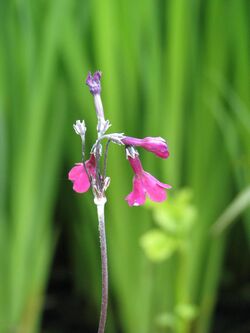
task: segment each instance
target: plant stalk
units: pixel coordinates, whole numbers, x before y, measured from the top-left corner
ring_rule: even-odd
[[[105,327],[107,314],[108,298],[108,272],[107,251],[106,241],[105,222],[104,209],[106,200],[107,199],[96,202],[97,208],[99,227],[100,246],[101,250],[101,254],[102,276],[102,293],[101,310],[98,331],[98,333],[104,333],[105,331]]]

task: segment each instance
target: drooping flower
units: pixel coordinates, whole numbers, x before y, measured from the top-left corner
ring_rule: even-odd
[[[150,174],[143,170],[140,160],[137,154],[134,157],[128,156],[128,160],[135,174],[133,180],[133,191],[125,198],[130,206],[135,206],[144,205],[146,198],[146,194],[153,201],[157,202],[161,202],[165,200],[167,196],[166,189],[170,189],[171,187],[170,185],[162,183]]]
[[[73,190],[78,193],[82,193],[87,192],[90,187],[90,181],[85,169],[83,163],[76,163],[76,165],[69,171],[68,175],[68,179],[72,181],[73,183]],[[85,165],[88,173],[90,177],[95,177],[96,171],[96,160],[94,154],[91,154],[90,159],[85,162]]]
[[[122,140],[122,142],[126,145],[136,146],[141,147],[153,153],[159,157],[166,159],[169,155],[169,152],[168,147],[166,142],[163,138],[159,137],[146,137],[142,139],[130,137],[128,136],[124,136]]]

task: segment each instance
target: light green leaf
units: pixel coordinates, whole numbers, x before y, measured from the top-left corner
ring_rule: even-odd
[[[175,307],[175,311],[178,316],[185,320],[192,320],[197,317],[198,313],[198,307],[192,304],[180,304]]]
[[[152,205],[148,206],[153,210],[153,216],[156,223],[168,233],[178,236],[182,237],[187,235],[192,228],[194,223],[197,216],[197,210],[195,206],[190,203],[192,196],[192,189],[184,188],[178,192],[174,198],[168,198],[170,200],[161,205]]]
[[[140,242],[140,244],[145,252],[146,256],[151,260],[157,262],[158,262],[162,261],[170,257],[177,248],[179,244],[176,238],[167,235],[163,232],[159,230],[155,229],[149,231],[141,237]]]

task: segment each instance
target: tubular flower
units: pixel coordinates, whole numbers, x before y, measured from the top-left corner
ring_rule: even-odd
[[[76,163],[76,165],[69,171],[68,175],[68,179],[72,181],[73,183],[73,190],[78,193],[82,193],[87,192],[90,186],[90,181],[85,169],[83,163]],[[91,154],[90,159],[85,162],[85,165],[87,170],[90,177],[95,177],[96,171],[95,172],[96,162],[94,154]]]
[[[171,187],[170,185],[162,183],[150,174],[144,171],[141,164],[139,157],[135,154],[135,158],[128,156],[128,160],[135,174],[133,180],[133,190],[126,198],[126,200],[130,206],[135,206],[144,205],[146,198],[146,194],[153,201],[157,202],[161,202],[165,200],[167,196],[166,189],[170,189]]]
[[[121,140],[125,145],[134,146],[138,146],[143,148],[153,153],[159,157],[164,159],[168,157],[169,156],[169,152],[168,147],[166,142],[163,138],[159,137],[146,137],[142,139],[130,137],[128,136],[123,136],[125,137]]]

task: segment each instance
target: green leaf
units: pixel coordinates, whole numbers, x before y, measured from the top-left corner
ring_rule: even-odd
[[[192,228],[195,222],[197,215],[197,210],[195,206],[191,204],[192,194],[192,190],[188,188],[184,188],[177,193],[174,198],[169,198],[169,200],[161,205],[151,204],[147,206],[153,210],[153,216],[157,224],[168,233],[176,235],[180,237],[186,237]]]
[[[219,235],[232,224],[239,215],[244,212],[245,209],[249,206],[250,206],[250,186],[247,187],[247,188],[242,191],[238,195],[234,200],[226,209],[211,228],[213,234],[217,236]]]
[[[192,304],[180,304],[175,307],[175,311],[178,316],[185,320],[192,320],[197,317],[198,313],[198,307]]]
[[[164,260],[170,257],[177,248],[179,245],[178,241],[176,238],[169,236],[163,232],[159,230],[155,229],[149,231],[141,237],[140,242],[140,244],[145,252],[146,256],[151,260],[157,262],[163,261]]]

